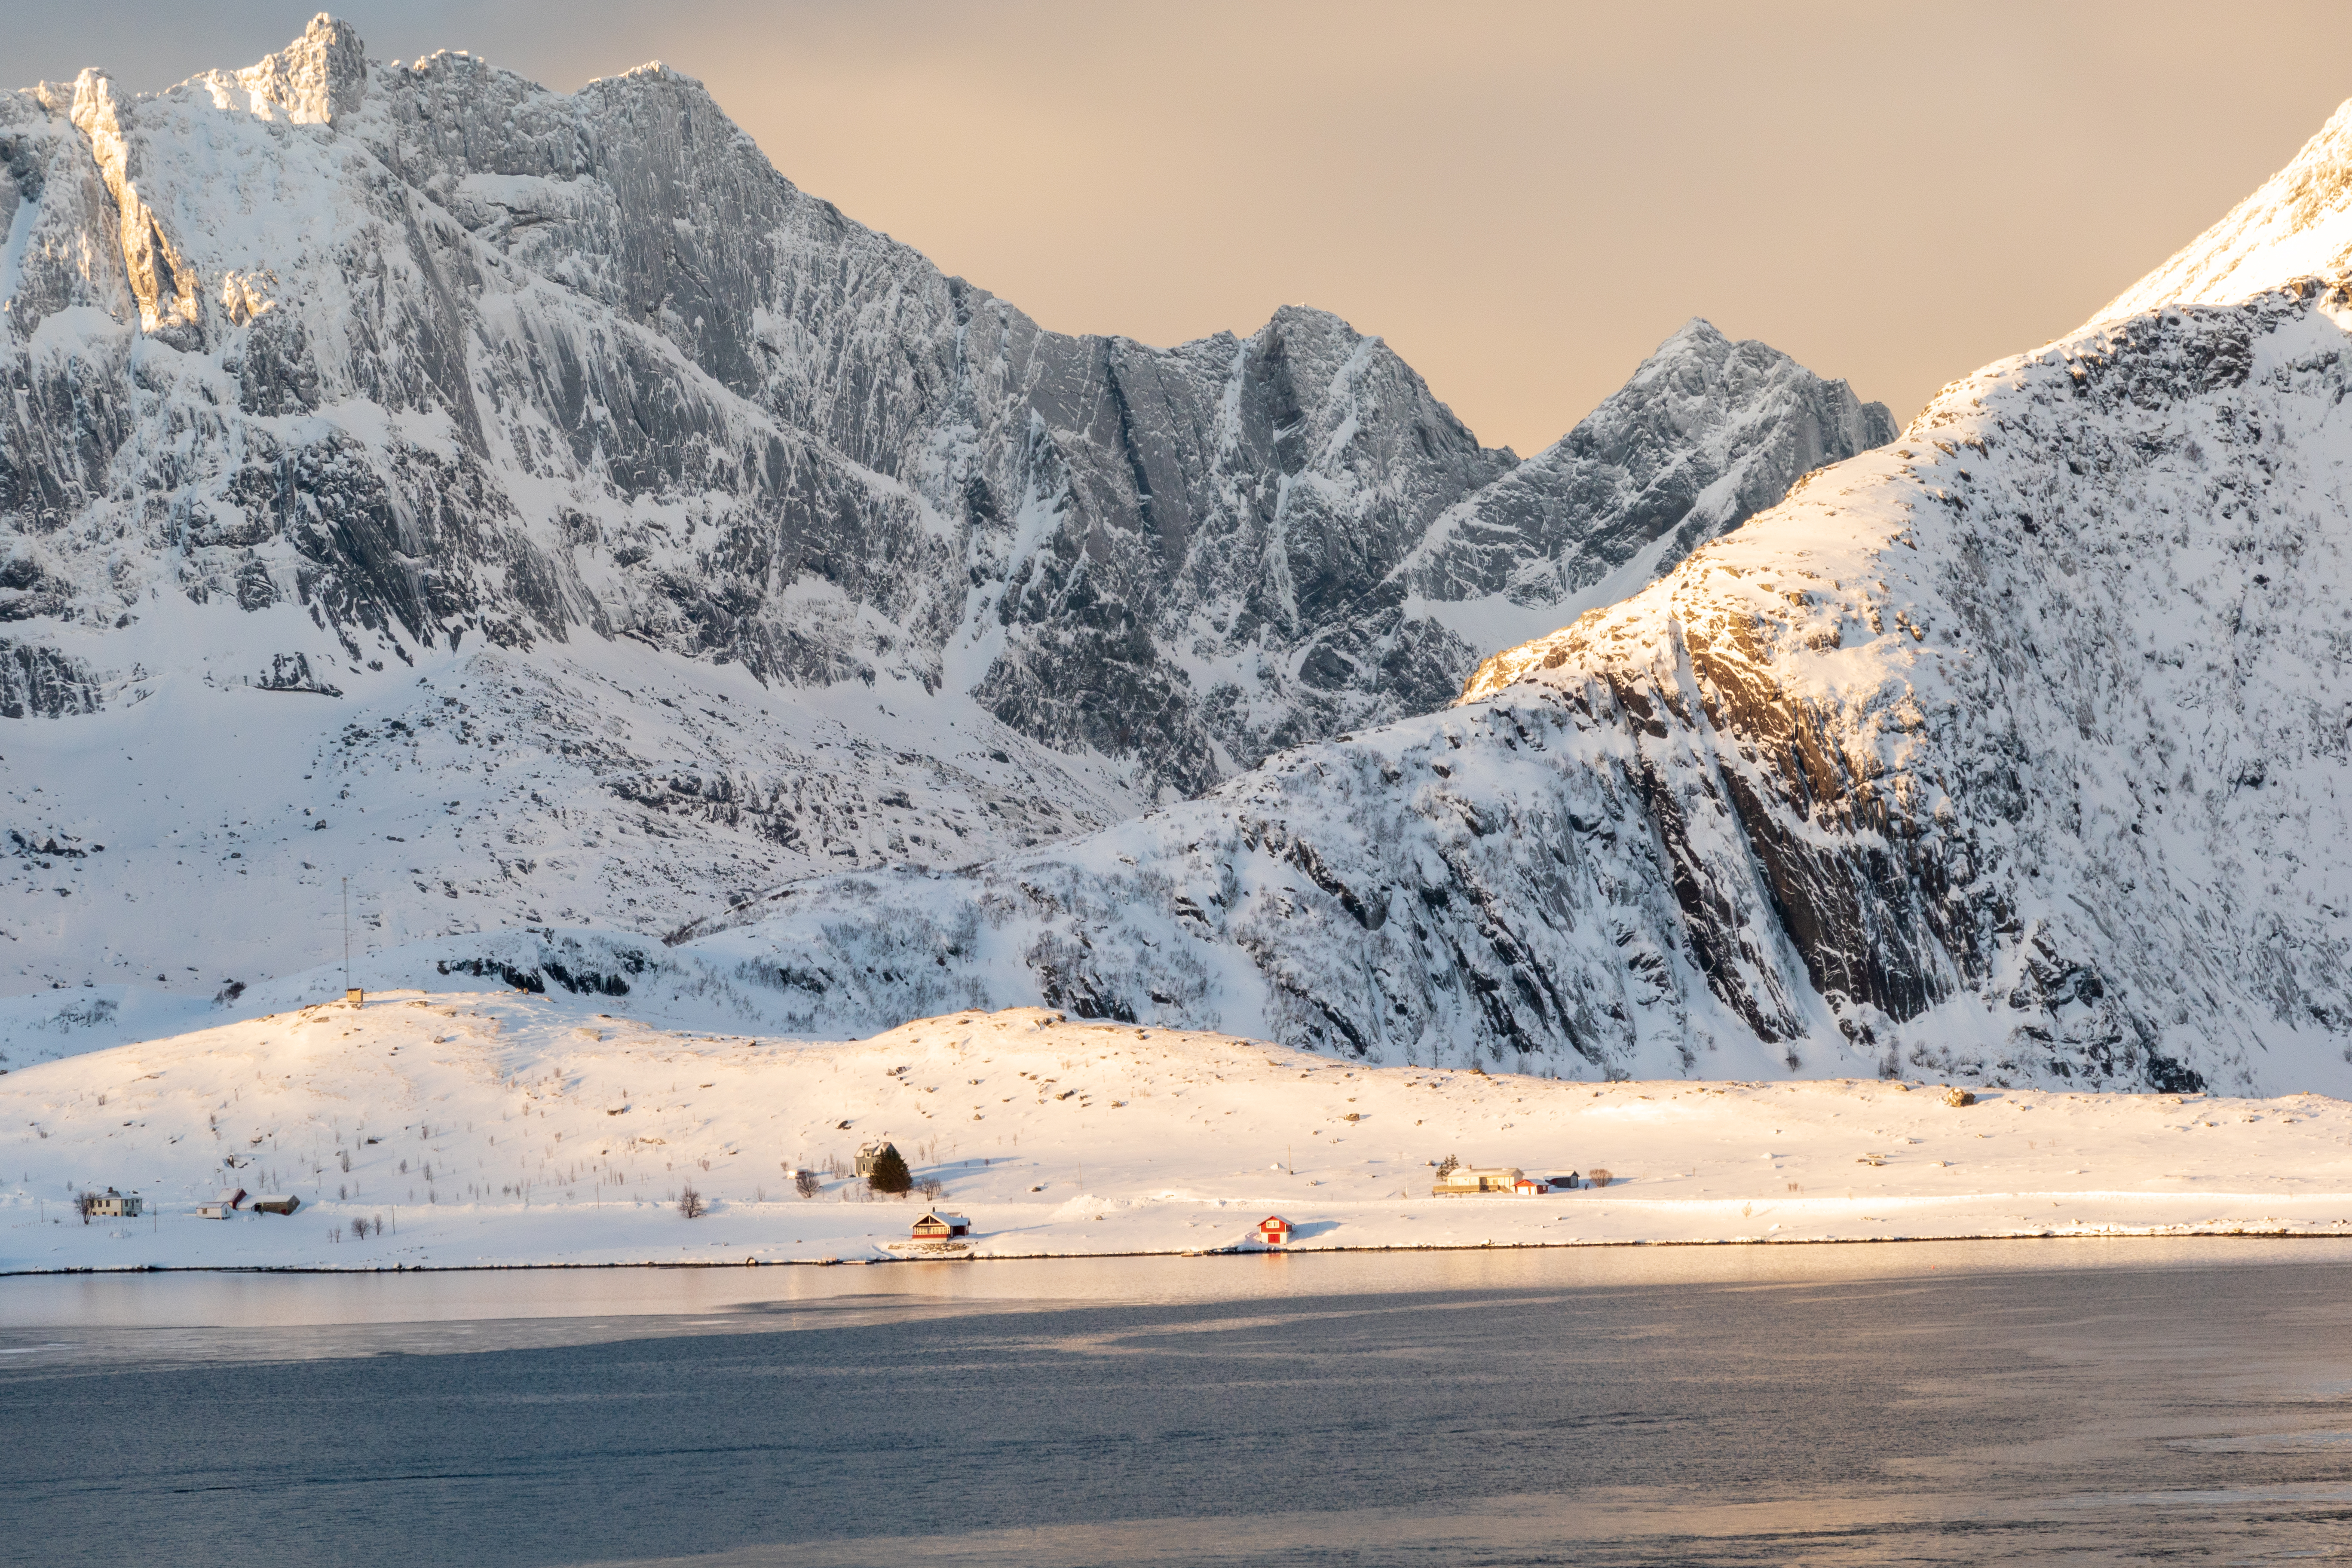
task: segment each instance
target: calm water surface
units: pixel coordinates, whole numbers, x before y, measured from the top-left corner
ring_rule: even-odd
[[[2301,1563],[2352,1555],[2352,1249],[2328,1242],[2072,1242],[1910,1247],[1432,1254],[773,1269],[332,1278],[194,1275],[0,1279],[0,1562],[30,1563],[409,1564],[1256,1564]]]

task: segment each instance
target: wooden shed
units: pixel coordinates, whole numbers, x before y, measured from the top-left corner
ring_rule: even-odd
[[[1255,1228],[1258,1239],[1265,1245],[1274,1247],[1286,1245],[1291,1238],[1293,1231],[1290,1222],[1279,1215],[1272,1215],[1261,1221]]]
[[[971,1222],[967,1216],[936,1211],[926,1211],[911,1226],[912,1238],[916,1240],[940,1240],[967,1236],[970,1232]]]
[[[252,1210],[257,1213],[290,1215],[301,1205],[299,1196],[291,1194],[257,1195],[250,1201]]]

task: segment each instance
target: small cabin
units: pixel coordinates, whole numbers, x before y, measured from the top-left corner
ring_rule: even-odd
[[[1533,1197],[1543,1194],[1549,1190],[1549,1183],[1523,1175],[1513,1184],[1512,1191],[1517,1195]]]
[[[856,1175],[860,1178],[870,1177],[885,1153],[895,1156],[898,1153],[894,1144],[887,1141],[876,1141],[862,1144],[857,1152],[856,1163]]]
[[[225,1211],[236,1211],[245,1201],[248,1195],[247,1190],[238,1185],[221,1189],[214,1205]]]
[[[1511,1194],[1524,1176],[1524,1171],[1516,1167],[1474,1167],[1458,1165],[1441,1175],[1432,1189],[1433,1195],[1463,1195],[1483,1194]]]
[[[195,1211],[195,1217],[205,1220],[226,1220],[233,1217],[233,1211],[225,1205],[218,1204],[200,1205]]]
[[[105,1194],[91,1197],[89,1212],[93,1217],[137,1217],[142,1214],[143,1200],[138,1194],[123,1194],[110,1186]]]
[[[928,1210],[912,1226],[911,1234],[914,1240],[942,1240],[970,1235],[971,1222],[967,1216]]]
[[[292,1215],[301,1205],[299,1196],[291,1194],[273,1194],[254,1197],[251,1202],[252,1210],[257,1213]]]
[[[1272,1215],[1261,1221],[1255,1228],[1257,1238],[1262,1244],[1272,1247],[1285,1246],[1292,1237],[1293,1227],[1287,1220],[1278,1215]]]

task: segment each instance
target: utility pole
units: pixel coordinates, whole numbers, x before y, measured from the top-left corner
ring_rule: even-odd
[[[346,984],[346,1002],[355,1004],[361,1001],[361,993],[352,986],[350,968],[351,944],[349,916],[348,875],[341,879],[343,943],[343,972]]]

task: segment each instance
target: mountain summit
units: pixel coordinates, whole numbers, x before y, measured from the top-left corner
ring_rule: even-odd
[[[2093,319],[2093,324],[2158,310],[2167,305],[2234,303],[2309,276],[2338,280],[2352,270],[2352,101],[2339,108],[2289,163],[2204,233],[2104,307]]]

